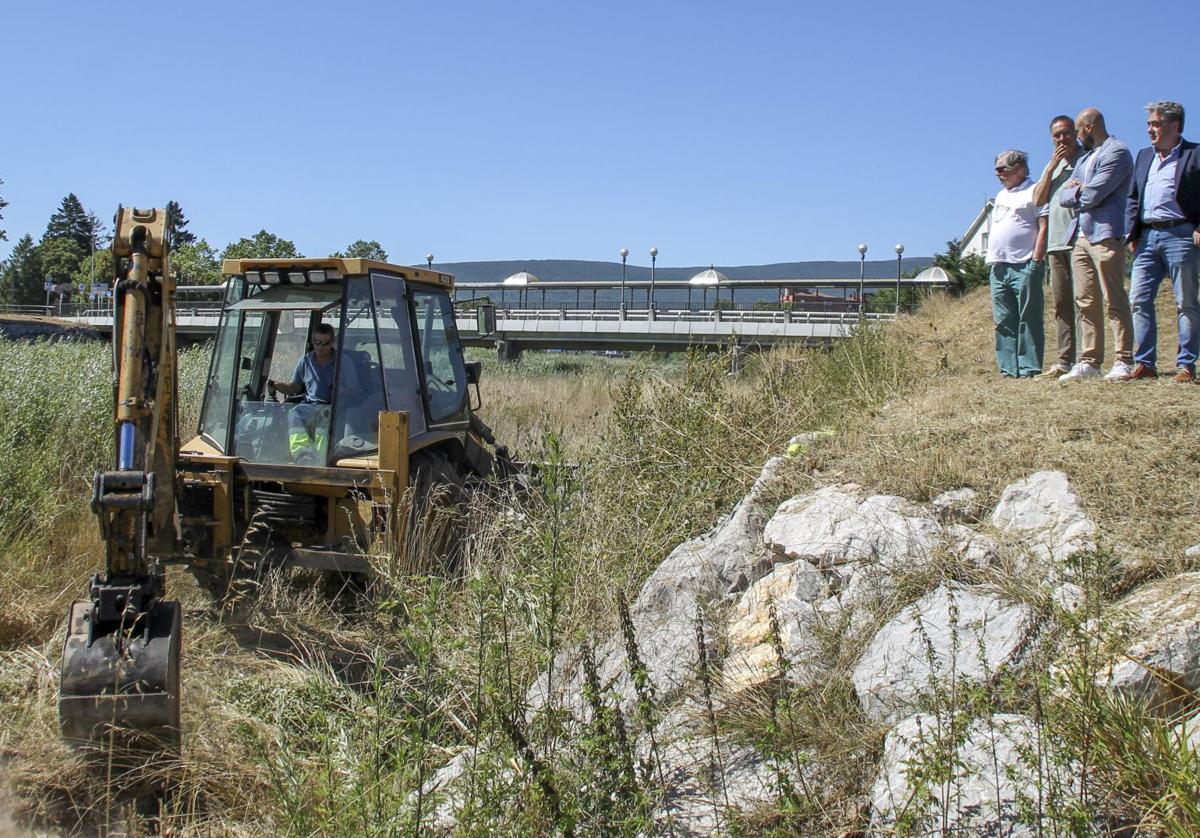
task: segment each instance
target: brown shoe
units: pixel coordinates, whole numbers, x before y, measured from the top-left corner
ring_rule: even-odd
[[[1036,374],[1033,377],[1038,380],[1056,380],[1062,376],[1070,372],[1070,368],[1061,364],[1054,364],[1044,372]]]
[[[1146,379],[1150,380],[1158,378],[1158,374],[1155,368],[1139,361],[1130,373],[1125,376],[1122,380],[1130,381]]]
[[[1174,383],[1186,384],[1193,383],[1195,379],[1195,375],[1193,371],[1185,367],[1179,367],[1176,371],[1171,380]]]

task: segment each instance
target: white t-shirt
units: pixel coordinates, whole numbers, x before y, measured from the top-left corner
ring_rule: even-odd
[[[1048,215],[1048,204],[1038,208],[1033,201],[1034,181],[1027,179],[1014,189],[1001,189],[995,198],[985,263],[1023,263],[1031,260],[1038,232],[1038,217]]]

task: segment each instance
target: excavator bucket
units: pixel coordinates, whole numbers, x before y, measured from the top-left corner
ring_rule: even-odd
[[[102,741],[112,734],[127,747],[154,749],[178,747],[180,728],[180,608],[178,602],[159,600],[129,628],[96,632],[93,621],[93,602],[74,602],[63,655],[59,707],[60,727],[65,738],[79,744]]]

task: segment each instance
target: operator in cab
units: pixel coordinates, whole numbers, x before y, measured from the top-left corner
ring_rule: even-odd
[[[304,401],[293,408],[289,415],[289,450],[294,462],[318,461],[326,450],[329,413],[326,406],[332,404],[335,371],[337,367],[335,350],[336,332],[332,325],[322,322],[315,327],[311,343],[312,351],[303,355],[297,364],[290,382],[267,379],[268,396],[274,401],[276,392],[289,396],[304,394]],[[342,370],[343,388],[355,392],[358,388],[354,366],[347,363]]]

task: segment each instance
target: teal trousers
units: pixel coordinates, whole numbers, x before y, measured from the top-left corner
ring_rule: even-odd
[[[995,351],[1000,372],[1007,377],[1027,377],[1041,372],[1044,346],[1044,298],[1042,285],[1043,263],[1032,260],[1024,263],[992,263],[990,271],[990,280],[995,328]]]

